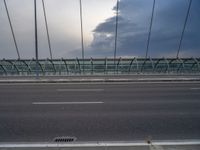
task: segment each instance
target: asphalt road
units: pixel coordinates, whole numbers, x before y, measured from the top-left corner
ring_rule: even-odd
[[[73,136],[77,137],[77,141],[122,141],[145,140],[149,137],[154,140],[165,140],[200,139],[200,82],[184,82],[170,83],[164,82],[150,83],[141,82],[139,83],[106,83],[62,84],[0,84],[0,142],[52,142],[55,137],[62,136]]]

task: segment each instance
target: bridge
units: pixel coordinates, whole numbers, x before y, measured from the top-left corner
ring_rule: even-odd
[[[151,11],[148,26],[147,40],[142,42],[145,47],[144,56],[121,56],[119,47],[120,43],[118,39],[120,35],[120,10],[123,0],[116,0],[114,9],[115,13],[114,18],[112,51],[112,55],[104,57],[86,57],[87,55],[84,31],[84,22],[83,11],[88,8],[82,7],[84,0],[77,0],[79,7],[80,47],[79,51],[82,57],[66,58],[58,58],[53,55],[52,42],[46,8],[46,4],[47,0],[33,0],[34,19],[34,49],[35,56],[29,56],[33,58],[23,58],[15,32],[11,15],[8,0],[3,0],[2,2],[5,12],[13,40],[10,44],[14,44],[16,57],[14,58],[4,58],[0,59],[0,150],[19,149],[61,149],[65,150],[94,149],[125,149],[157,150],[174,149],[179,149],[198,150],[200,146],[200,56],[195,54],[191,57],[180,57],[184,41],[186,31],[194,4],[194,0],[185,0],[186,4],[183,23],[179,27],[181,31],[177,41],[177,49],[174,50],[174,55],[170,57],[168,56],[152,57],[150,50],[151,45],[156,12],[158,0],[152,0]],[[40,49],[38,47],[39,40],[38,35],[38,3],[41,2],[43,17],[44,15],[45,30],[48,46],[48,53],[45,59],[39,56]]]

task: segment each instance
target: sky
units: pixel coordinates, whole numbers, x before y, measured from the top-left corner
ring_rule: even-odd
[[[46,11],[50,37],[52,48],[53,58],[81,58],[81,38],[80,25],[79,0],[45,0]],[[116,6],[117,0],[82,0],[83,6],[83,25],[84,35],[85,57],[88,58],[92,57],[96,58],[113,57],[114,51],[115,23]],[[119,7],[119,20],[117,46],[117,57],[145,57],[146,48],[151,15],[153,3],[153,0],[120,0]],[[155,11],[150,42],[148,57],[175,57],[177,52],[179,42],[189,2],[189,0],[156,0]],[[21,58],[35,58],[34,47],[34,6],[33,0],[7,0],[7,3],[10,15],[17,41]],[[180,57],[199,57],[200,53],[200,18],[200,0],[193,0],[189,17],[180,52]],[[0,0],[0,59],[6,58],[11,59],[17,58],[17,54],[15,48],[8,20],[3,2],[3,0]],[[37,10],[38,21],[39,58],[50,58],[45,27],[44,17],[42,9],[42,0],[37,0],[38,12]]]

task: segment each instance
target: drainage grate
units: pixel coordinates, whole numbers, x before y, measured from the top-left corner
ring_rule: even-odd
[[[54,137],[54,142],[73,142],[77,140],[77,138],[75,137],[56,137],[55,139]]]

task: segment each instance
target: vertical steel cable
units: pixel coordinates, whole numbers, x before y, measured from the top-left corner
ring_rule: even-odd
[[[114,65],[116,65],[116,61],[117,49],[117,43],[118,33],[118,29],[119,15],[119,0],[117,0],[116,14],[116,20],[115,33],[115,40],[114,53]]]
[[[153,21],[154,17],[155,7],[156,0],[154,0],[153,3],[152,13],[151,18],[149,30],[148,38],[147,42],[146,53],[145,57],[147,60],[148,55],[150,42],[152,29]]]
[[[45,21],[46,30],[48,42],[49,49],[51,61],[53,59],[52,52],[51,44],[50,39],[49,32],[47,19],[45,5],[44,0],[42,0],[43,10]]]
[[[180,51],[182,44],[183,39],[185,31],[189,16],[190,10],[191,10],[192,0],[190,0],[189,3],[187,12],[186,17],[184,23],[183,30],[182,31],[180,40],[178,48],[177,54],[176,58],[177,57],[178,59]]]
[[[16,50],[17,51],[18,59],[20,59],[20,55],[19,51],[16,40],[13,28],[11,20],[8,9],[7,5],[6,0],[4,0],[4,3],[7,15],[9,22],[9,23],[11,30],[14,42]]]
[[[82,59],[83,69],[83,73],[84,71],[84,41],[83,28],[83,20],[82,7],[82,0],[79,0],[80,6],[80,17],[81,31],[81,40],[82,54]]]
[[[36,64],[36,76],[38,79],[39,75],[39,68],[38,53],[38,42],[37,27],[37,0],[34,0],[34,15],[35,29],[35,50]]]

